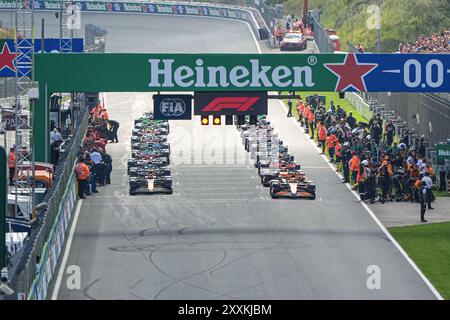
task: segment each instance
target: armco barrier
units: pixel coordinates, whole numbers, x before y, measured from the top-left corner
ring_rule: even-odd
[[[86,1],[80,2],[73,1],[74,5],[77,5],[81,12],[127,13],[144,14],[179,15],[186,16],[197,16],[223,18],[247,21],[253,29],[255,35],[259,38],[261,34],[265,34],[265,32],[259,30],[265,28],[258,24],[251,10],[243,7],[237,7],[221,5],[184,3],[174,2],[112,2]],[[60,1],[50,1],[36,0],[33,2],[35,11],[60,11]],[[15,0],[0,0],[0,10],[10,10],[15,8]],[[22,6],[24,0],[19,0],[19,6]],[[67,4],[63,4],[64,9]]]
[[[61,161],[54,175],[54,182],[44,201],[48,203],[48,207],[45,213],[40,215],[38,225],[32,229],[29,239],[15,256],[11,263],[9,271],[11,286],[17,294],[16,298],[25,296],[31,299],[44,299],[46,296],[48,285],[54,275],[56,263],[61,253],[61,249],[64,244],[64,237],[72,214],[75,201],[73,197],[74,193],[74,178],[73,173],[78,153],[78,146],[80,146],[88,126],[89,113],[86,106],[78,118],[76,133],[68,144],[67,147],[68,152]]]
[[[36,271],[36,277],[33,282],[32,287],[28,295],[28,300],[42,300],[46,299],[49,285],[56,271],[56,267],[58,263],[58,259],[63,249],[67,232],[77,199],[76,192],[76,181],[73,173],[72,173],[68,183],[61,203],[58,212],[56,219],[50,233],[48,240],[44,246],[39,264]]]

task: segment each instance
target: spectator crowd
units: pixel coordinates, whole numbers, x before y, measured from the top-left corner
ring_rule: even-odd
[[[422,35],[416,42],[412,43],[399,44],[399,53],[427,53],[442,54],[446,54],[450,53],[450,31],[446,31],[441,33],[435,33],[429,37]]]
[[[384,121],[380,114],[374,114],[369,122],[357,121],[351,112],[347,113],[340,105],[336,105],[331,101],[328,109],[318,95],[308,97],[305,101],[298,99],[296,106],[299,115],[298,120],[312,139],[316,139],[324,154],[328,154],[331,162],[336,164],[337,171],[343,173],[343,183],[351,183],[352,188],[359,191],[362,201],[369,201],[373,203],[377,198],[382,204],[386,201],[420,201],[425,199],[429,209],[432,209],[431,202],[434,198],[432,191],[433,184],[436,180],[435,173],[431,165],[426,158],[426,143],[423,137],[413,139],[411,134],[406,130],[401,137],[397,136],[396,129],[392,121]],[[423,185],[426,189],[426,198],[420,195],[419,190]]]
[[[119,126],[118,122],[109,119],[109,115],[101,103],[99,103],[90,110],[90,115],[88,129],[84,138],[78,154],[78,162],[75,169],[78,185],[78,197],[83,200],[86,195],[91,195],[99,192],[97,188],[111,183],[112,162],[112,158],[106,151],[106,147],[109,141],[118,142],[117,135],[117,131]]]

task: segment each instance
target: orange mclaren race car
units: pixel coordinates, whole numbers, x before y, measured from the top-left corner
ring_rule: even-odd
[[[312,200],[316,198],[316,187],[315,182],[309,181],[305,178],[293,178],[289,176],[285,177],[280,177],[276,180],[272,180],[270,183],[270,194],[272,198],[291,198],[295,199],[300,198],[310,199]]]

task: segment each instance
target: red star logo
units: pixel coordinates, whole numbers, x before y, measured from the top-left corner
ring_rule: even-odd
[[[366,92],[367,90],[365,82],[364,77],[376,68],[378,67],[378,64],[363,63],[359,63],[356,58],[355,54],[347,54],[343,64],[335,63],[324,64],[324,66],[338,77],[338,82],[335,91],[339,92],[347,90],[352,87],[358,91],[362,92]]]
[[[4,68],[8,68],[12,71],[16,71],[14,63],[14,61],[16,57],[15,53],[11,53],[11,52],[6,42],[5,42],[3,46],[2,52],[0,54],[0,71],[3,71]]]

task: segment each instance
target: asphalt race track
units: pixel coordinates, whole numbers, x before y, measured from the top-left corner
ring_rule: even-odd
[[[434,295],[422,279],[335,174],[293,121],[285,118],[286,110],[276,101],[270,101],[269,116],[277,131],[318,187],[318,200],[271,200],[268,189],[260,187],[257,171],[246,157],[235,126],[200,126],[200,120],[172,122],[170,135],[172,168],[175,187],[173,195],[128,196],[126,164],[130,148],[129,139],[134,118],[152,109],[151,94],[106,94],[106,104],[110,117],[120,122],[120,143],[108,145],[108,151],[114,158],[113,184],[100,189],[100,193],[83,201],[65,267],[76,265],[81,269],[81,290],[69,290],[66,285],[67,275],[63,276],[53,295],[59,299],[436,299]],[[86,17],[83,22],[92,22],[108,30],[107,49],[112,52],[258,52],[247,26],[241,22],[196,18],[96,15]],[[381,289],[368,290],[368,267],[376,265],[381,269]]]

